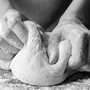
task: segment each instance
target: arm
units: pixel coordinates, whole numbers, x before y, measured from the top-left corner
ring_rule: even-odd
[[[0,0],[0,70],[1,68],[7,70],[11,69],[9,67],[11,61],[14,57],[20,50],[23,46],[24,44],[24,40],[26,43],[27,31],[27,30],[24,25],[21,21],[21,16],[20,16],[21,14],[17,11],[14,9],[13,8],[9,2],[9,0]]]
[[[77,21],[78,20],[83,23],[86,27],[90,28],[89,24],[90,22],[90,11],[89,13],[90,7],[90,0],[73,0],[71,4],[66,11],[62,16],[60,19],[60,23],[62,23],[64,21],[68,20],[72,21],[76,20]]]
[[[12,7],[9,2],[9,0],[0,0],[0,15],[4,15],[6,12],[7,11],[10,9],[12,9]]]

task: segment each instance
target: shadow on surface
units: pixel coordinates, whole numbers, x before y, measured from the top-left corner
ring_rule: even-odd
[[[62,84],[67,84],[73,82],[77,81],[76,82],[79,80],[88,79],[90,78],[90,72],[78,72],[68,77]]]

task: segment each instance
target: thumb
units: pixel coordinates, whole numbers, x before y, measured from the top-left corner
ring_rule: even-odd
[[[54,29],[53,32],[52,32],[49,34],[48,45],[47,51],[49,59],[49,63],[51,64],[55,64],[58,60],[59,56],[59,47],[58,47],[61,40],[62,42],[62,38],[63,40],[64,38],[61,32],[60,27],[58,24]]]
[[[58,37],[55,33],[54,35],[51,35],[48,42],[48,49],[47,49],[49,60],[50,65],[51,64],[55,64],[57,62],[59,55],[59,46],[58,48],[59,42],[59,35]]]
[[[70,42],[66,40],[62,41],[59,45],[59,58],[57,63],[53,65],[51,65],[53,70],[58,74],[60,75],[64,73],[65,69],[71,54],[71,47],[72,49]]]

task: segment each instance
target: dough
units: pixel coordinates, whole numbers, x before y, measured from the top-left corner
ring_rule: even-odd
[[[58,62],[56,64],[50,65],[48,61],[49,59],[48,57],[46,48],[44,40],[43,41],[41,37],[45,36],[43,32],[41,35],[41,32],[37,29],[41,29],[39,28],[41,27],[36,24],[29,21],[27,21],[23,23],[25,24],[27,29],[28,29],[28,39],[26,44],[25,45],[16,56],[15,56],[10,65],[10,67],[14,76],[18,79],[25,83],[33,85],[41,85],[39,86],[52,85],[57,84],[63,81],[63,80],[68,76],[64,74],[65,69],[67,64],[68,59],[70,58],[71,50],[71,45],[69,41],[62,41],[59,45],[59,53],[60,51],[59,56],[60,56]]]

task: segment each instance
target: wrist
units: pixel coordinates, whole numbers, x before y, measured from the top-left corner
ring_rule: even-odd
[[[73,16],[69,17],[63,18],[64,17],[60,18],[59,23],[60,25],[65,24],[71,23],[74,24],[72,23],[78,24],[82,24],[81,20],[75,17],[71,17]]]
[[[79,20],[81,24],[81,23],[86,26],[88,29],[90,29],[90,25],[89,24],[90,24],[90,13],[89,13],[89,9],[90,9],[90,0],[73,0],[71,4],[67,9],[64,14],[62,16],[60,20],[60,23],[62,20],[67,19],[69,17],[69,20],[73,21],[73,22],[77,22],[75,20]],[[74,20],[73,20],[74,19]]]

